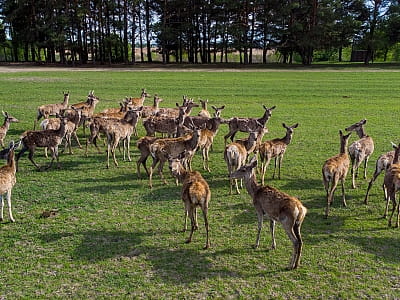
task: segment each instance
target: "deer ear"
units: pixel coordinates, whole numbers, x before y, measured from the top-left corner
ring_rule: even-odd
[[[363,123],[361,124],[366,124],[367,120],[365,119],[364,118],[361,122]]]
[[[8,113],[3,111],[2,112],[2,113],[4,117],[8,117]]]
[[[284,128],[288,128],[285,123],[282,123],[282,125]]]
[[[257,166],[257,157],[255,154],[251,160],[250,159],[249,166],[253,168]]]
[[[397,145],[395,143],[391,142],[392,147],[395,149],[397,149]]]
[[[293,125],[292,128],[297,128],[299,124],[297,123]]]
[[[343,133],[340,129],[339,132],[340,136],[343,136]]]

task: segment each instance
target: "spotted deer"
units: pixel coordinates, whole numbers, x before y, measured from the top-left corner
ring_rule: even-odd
[[[225,146],[228,138],[230,138],[233,143],[234,137],[238,131],[245,132],[255,131],[258,125],[256,124],[258,123],[262,124],[265,128],[265,126],[272,114],[272,111],[277,107],[275,106],[268,108],[264,105],[263,104],[264,111],[265,109],[264,115],[260,118],[241,118],[235,117],[228,120],[227,121],[227,122],[229,126],[229,130],[228,135],[227,133],[224,137]]]
[[[135,107],[137,108],[143,106],[144,102],[146,98],[152,96],[145,91],[147,90],[143,88],[141,92],[141,96],[138,98],[131,98],[129,99],[130,105],[131,107]]]
[[[45,119],[49,118],[49,116],[55,116],[56,114],[60,114],[62,110],[66,109],[68,106],[69,99],[70,95],[69,92],[63,92],[64,97],[62,103],[52,104],[43,105],[38,107],[37,110],[37,116],[34,122],[34,126],[33,130],[37,129],[36,128],[37,123],[42,117]]]
[[[168,134],[169,137],[177,135],[178,127],[183,126],[184,120],[186,116],[186,107],[180,105],[179,110],[179,115],[175,118],[154,116],[150,117],[143,121],[143,125],[146,131],[146,136],[154,136],[156,132],[164,134]]]
[[[370,155],[374,152],[374,143],[371,137],[365,134],[363,126],[364,126],[368,120],[364,119],[356,123],[345,129],[348,133],[349,132],[355,131],[360,139],[354,142],[350,145],[348,149],[352,165],[351,173],[352,175],[352,188],[354,189],[356,188],[355,179],[358,175],[358,170],[362,162],[364,161],[364,179],[366,179],[367,166]]]
[[[373,184],[376,180],[379,175],[384,171],[386,172],[393,162],[395,152],[394,150],[383,154],[377,159],[374,173],[368,185],[368,186],[364,201],[364,204],[368,204],[369,193],[371,188]],[[396,146],[396,145],[392,143],[392,145]]]
[[[55,130],[26,131],[22,134],[21,138],[22,142],[22,147],[21,151],[17,154],[16,158],[17,164],[17,170],[18,168],[18,162],[22,155],[27,151],[29,151],[28,158],[34,165],[38,170],[41,167],[33,160],[33,156],[35,151],[37,147],[46,147],[50,150],[52,157],[51,163],[46,169],[52,168],[52,166],[55,159],[59,168],[60,168],[58,151],[58,147],[61,143],[64,136],[66,132],[66,125],[69,119],[62,117],[59,129]]]
[[[0,194],[1,210],[0,221],[4,221],[3,209],[4,211],[4,195],[6,198],[8,207],[9,215],[11,222],[15,222],[15,220],[12,213],[11,198],[12,189],[16,183],[16,169],[15,154],[14,152],[16,148],[18,148],[20,142],[15,145],[13,140],[8,148],[7,159],[7,164],[1,167],[0,168]]]
[[[345,189],[344,185],[350,163],[349,156],[347,152],[347,148],[348,142],[351,132],[344,136],[341,130],[339,131],[340,137],[340,153],[326,160],[323,166],[322,170],[322,174],[323,182],[326,193],[326,201],[327,203],[325,212],[325,216],[327,219],[329,212],[329,206],[333,203],[334,193],[338,184],[339,180],[341,181],[342,191],[342,198],[343,204],[346,208]]]
[[[2,126],[0,126],[0,144],[4,149],[4,141],[8,131],[11,123],[17,123],[20,121],[6,112],[2,111],[2,113],[4,117],[5,118]]]
[[[390,228],[392,225],[392,219],[396,210],[397,215],[393,226],[397,228],[399,227],[400,219],[400,201],[396,198],[396,194],[400,189],[400,162],[399,158],[400,152],[400,144],[396,146],[393,162],[387,171],[385,175],[383,188],[384,188],[386,204],[386,208],[384,217],[386,217],[390,200],[392,201],[392,210],[389,218],[388,225]]]
[[[242,166],[237,170],[232,173],[230,177],[236,179],[244,179],[245,184],[248,194],[252,197],[254,206],[257,214],[258,224],[258,228],[256,242],[253,248],[259,248],[260,238],[263,222],[263,217],[266,216],[270,219],[270,225],[272,241],[271,249],[276,249],[275,234],[275,223],[280,222],[289,238],[293,244],[293,253],[288,269],[295,269],[299,266],[303,244],[301,234],[301,227],[307,212],[306,207],[295,197],[289,195],[273,187],[266,185],[259,185],[256,179],[255,172],[257,164],[256,156],[247,164]]]
[[[198,171],[187,171],[182,163],[182,158],[186,155],[183,153],[175,158],[167,154],[170,168],[173,176],[177,178],[182,184],[182,190],[181,194],[185,209],[184,231],[187,231],[187,218],[189,217],[191,221],[191,229],[189,237],[186,241],[187,244],[191,242],[194,231],[198,229],[197,216],[197,207],[201,208],[203,213],[205,229],[206,229],[206,242],[203,249],[208,249],[210,246],[209,234],[208,211],[209,204],[211,197],[211,191],[207,182]]]
[[[294,129],[298,127],[298,123],[291,126],[287,126],[284,122],[282,125],[286,130],[286,135],[282,138],[278,138],[271,140],[266,141],[260,144],[259,151],[260,158],[261,164],[261,173],[262,175],[261,180],[261,184],[264,184],[264,181],[266,170],[272,158],[275,158],[274,172],[272,177],[274,179],[277,165],[278,165],[278,179],[281,179],[281,167],[282,161],[288,145],[290,144],[294,133]]]

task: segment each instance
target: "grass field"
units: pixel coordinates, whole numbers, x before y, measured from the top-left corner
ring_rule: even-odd
[[[132,140],[132,162],[124,162],[119,154],[120,166],[106,169],[106,156],[93,151],[85,158],[84,151],[76,148],[74,155],[60,154],[61,168],[38,172],[25,156],[21,160],[13,195],[13,212],[17,223],[10,223],[6,210],[4,222],[0,224],[0,299],[35,298],[216,298],[342,298],[400,299],[400,229],[390,228],[382,217],[385,205],[381,188],[383,176],[379,178],[371,191],[369,206],[363,204],[368,181],[358,178],[356,190],[352,190],[350,176],[346,183],[348,208],[342,208],[339,191],[328,218],[324,220],[325,196],[321,175],[323,161],[339,152],[339,131],[363,118],[367,118],[366,131],[375,140],[375,150],[368,167],[368,179],[372,176],[377,156],[391,149],[390,142],[400,143],[399,126],[400,72],[360,72],[347,68],[341,71],[247,72],[135,72],[106,70],[95,72],[56,71],[0,73],[0,108],[19,119],[20,123],[11,125],[6,141],[17,139],[24,130],[32,129],[37,105],[61,102],[63,90],[70,90],[72,103],[84,101],[89,90],[94,89],[100,101],[96,111],[109,107],[116,107],[125,96],[138,96],[142,87],[164,99],[163,106],[174,106],[184,94],[194,98],[208,98],[210,105],[227,105],[222,117],[243,116],[260,117],[263,112],[262,105],[277,106],[268,124],[269,132],[263,140],[283,136],[285,131],[281,124],[299,123],[284,160],[281,180],[271,180],[271,169],[267,174],[267,183],[299,198],[308,209],[302,230],[304,246],[300,269],[293,271],[286,270],[292,251],[292,245],[281,226],[276,229],[277,250],[269,251],[271,240],[268,223],[264,224],[260,248],[254,251],[251,246],[255,242],[257,223],[255,212],[247,192],[243,189],[241,195],[229,195],[227,169],[223,159],[223,137],[228,128],[222,124],[211,154],[211,173],[203,172],[200,154],[194,158],[194,169],[199,170],[209,183],[212,193],[209,213],[211,249],[203,251],[205,232],[202,220],[191,244],[184,243],[188,233],[182,233],[183,209],[179,188],[164,168],[170,185],[163,185],[156,174],[153,190],[149,190],[146,179],[138,180],[136,174],[137,151]],[[56,210],[56,215],[49,218],[39,218],[44,210]],[[40,164],[48,163],[39,149],[35,157]],[[143,136],[144,130],[140,123],[139,132]],[[350,142],[357,140],[354,134]]]

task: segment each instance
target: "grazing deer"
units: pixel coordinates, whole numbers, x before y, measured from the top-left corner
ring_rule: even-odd
[[[4,118],[4,122],[2,126],[0,126],[0,144],[4,149],[4,140],[9,129],[11,123],[17,123],[20,121],[6,112],[2,111],[2,113],[5,119]]]
[[[202,107],[201,111],[198,114],[198,116],[208,118],[210,118],[210,114],[208,110],[207,109],[208,99],[204,100],[199,99],[199,100],[201,104],[201,109]]]
[[[382,171],[387,171],[391,164],[392,164],[394,157],[395,151],[393,150],[381,155],[378,159],[377,159],[374,173],[369,183],[364,201],[364,204],[368,204],[368,199],[370,190],[373,184]],[[391,144],[395,147],[397,145]]]
[[[400,189],[400,162],[399,158],[400,152],[400,144],[396,146],[393,162],[387,171],[385,175],[384,182],[384,189],[386,201],[386,208],[384,217],[386,217],[390,200],[392,201],[392,211],[389,219],[388,226],[391,227],[392,225],[392,219],[395,212],[397,209],[397,216],[395,222],[394,227],[398,228],[400,221],[400,201],[396,198],[396,194]]]
[[[186,154],[187,161],[190,161],[190,156],[194,155],[198,145],[200,134],[201,128],[194,128],[193,133],[190,135],[185,137],[171,138],[159,139],[150,144],[150,153],[153,158],[153,162],[150,168],[149,177],[149,185],[151,189],[153,187],[152,183],[152,179],[153,171],[157,164],[160,177],[163,180],[164,184],[168,184],[164,177],[162,173],[164,163],[168,160],[168,156],[174,157],[178,157],[179,154],[186,151],[187,155]]]
[[[349,158],[347,151],[347,146],[348,142],[351,132],[347,135],[343,135],[342,130],[339,131],[341,144],[340,147],[340,153],[326,160],[323,166],[322,170],[322,174],[323,182],[326,192],[327,204],[325,214],[326,219],[329,213],[329,208],[333,201],[334,193],[336,189],[339,179],[341,181],[342,191],[342,196],[343,204],[346,208],[345,193],[345,189],[344,185],[350,163]]]
[[[252,131],[247,139],[239,140],[232,143],[225,147],[224,154],[224,159],[227,165],[230,182],[230,194],[234,194],[232,188],[234,182],[237,194],[241,194],[238,187],[238,181],[231,176],[232,173],[237,170],[244,165],[247,159],[249,153],[251,153],[255,149],[257,142],[257,131]],[[240,185],[242,189],[242,179]],[[262,128],[264,126],[258,125]]]
[[[1,210],[0,221],[3,221],[4,200],[3,199],[4,195],[6,195],[9,213],[9,215],[11,222],[15,222],[12,213],[11,200],[11,196],[12,190],[16,182],[16,168],[15,155],[14,150],[19,147],[20,142],[16,144],[12,140],[8,149],[7,160],[7,164],[0,168],[0,194]]]
[[[281,223],[292,243],[294,248],[292,258],[288,269],[296,269],[299,265],[303,244],[300,231],[304,219],[307,212],[307,210],[298,199],[267,185],[259,185],[256,180],[255,171],[258,162],[255,155],[250,162],[232,173],[230,178],[239,179],[244,179],[246,188],[249,194],[253,199],[253,204],[256,210],[258,222],[258,228],[256,242],[254,248],[259,248],[260,237],[263,223],[264,214],[270,219],[270,225],[272,240],[272,249],[276,249],[275,234],[275,224],[277,221]]]
[[[265,128],[265,126],[272,114],[272,110],[273,110],[277,107],[275,106],[268,108],[264,105],[263,104],[264,111],[265,109],[264,115],[260,118],[239,118],[235,117],[228,120],[227,121],[229,126],[229,130],[228,135],[227,133],[224,137],[225,146],[228,138],[230,137],[230,138],[233,143],[234,137],[238,131],[244,132],[248,132],[256,130],[258,123],[262,124]]]
[[[266,141],[262,143],[259,148],[259,151],[261,163],[261,173],[262,175],[261,184],[264,184],[264,181],[266,170],[272,158],[275,158],[274,172],[272,178],[276,177],[275,176],[276,168],[278,163],[278,179],[281,179],[281,167],[282,161],[288,145],[289,145],[293,137],[294,129],[298,127],[298,123],[288,127],[284,122],[282,125],[286,130],[286,135],[282,138],[278,138],[271,140]]]
[[[66,131],[66,125],[69,119],[62,117],[59,129],[55,130],[27,131],[24,132],[21,138],[23,146],[21,150],[17,155],[16,159],[17,163],[17,170],[18,168],[18,162],[21,156],[28,150],[29,150],[28,158],[34,165],[38,170],[41,167],[34,162],[33,157],[35,151],[37,147],[46,147],[50,149],[52,155],[52,159],[50,165],[46,169],[51,168],[54,160],[56,159],[58,167],[60,167],[59,162],[58,151],[58,147],[61,143]]]
[[[360,165],[364,160],[364,179],[366,179],[367,165],[370,156],[374,150],[374,143],[371,137],[365,134],[363,126],[368,120],[364,119],[344,129],[349,132],[355,131],[358,135],[360,139],[354,142],[350,145],[348,150],[352,164],[351,175],[352,173],[352,188],[355,189],[356,187],[355,182],[355,178],[358,177],[358,170]]]
[[[153,106],[143,106],[142,114],[142,118],[148,118],[148,117],[156,115],[159,109],[159,103],[163,101],[164,100],[156,95],[155,94],[153,102]]]
[[[107,137],[107,168],[109,168],[109,162],[110,152],[111,152],[115,166],[119,166],[118,165],[115,155],[115,150],[121,140],[123,141],[123,158],[125,161],[125,152],[127,155],[128,161],[131,161],[130,152],[130,139],[136,127],[141,113],[142,107],[134,109],[129,109],[122,120],[116,120],[106,133]]]
[[[49,118],[49,116],[54,116],[61,113],[61,111],[67,108],[70,95],[69,92],[63,92],[64,96],[63,102],[62,103],[52,104],[43,105],[38,107],[37,110],[37,117],[34,122],[34,126],[33,130],[35,130],[37,122],[43,117],[45,119]]]
[[[210,247],[209,234],[208,211],[209,204],[211,197],[211,191],[207,182],[198,171],[187,171],[182,163],[182,155],[184,156],[184,152],[183,154],[175,158],[167,154],[170,168],[173,176],[177,178],[182,184],[182,191],[181,193],[185,208],[184,232],[187,230],[187,219],[189,215],[191,222],[191,231],[189,237],[186,241],[187,244],[191,242],[194,231],[198,229],[197,216],[197,208],[199,205],[202,210],[206,232],[206,242],[203,249],[207,249]]]

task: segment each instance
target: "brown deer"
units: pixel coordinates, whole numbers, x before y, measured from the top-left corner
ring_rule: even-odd
[[[264,111],[265,109],[264,115],[260,118],[239,118],[235,117],[228,120],[227,121],[229,126],[229,130],[228,135],[227,133],[224,137],[225,146],[228,138],[230,138],[233,143],[234,137],[238,131],[245,132],[255,131],[258,126],[257,122],[258,123],[262,124],[265,128],[265,126],[272,114],[272,110],[273,110],[277,107],[275,106],[268,108],[264,105],[263,104]]]
[[[383,154],[377,159],[374,173],[369,183],[365,197],[364,202],[364,204],[368,204],[369,193],[371,188],[373,184],[377,178],[382,172],[383,171],[387,171],[388,169],[391,165],[393,161],[395,152],[394,150]],[[397,147],[397,146],[392,143],[392,145]],[[385,214],[386,215],[387,211]]]
[[[94,95],[94,91],[90,91],[86,102],[76,103],[78,104],[71,105],[71,108],[77,109],[81,109],[82,111],[82,115],[80,124],[83,128],[83,133],[85,137],[85,132],[86,124],[87,120],[88,120],[93,116],[96,105],[100,102],[99,98]]]
[[[355,189],[356,187],[355,182],[355,178],[358,177],[358,170],[360,165],[364,160],[364,179],[366,179],[367,165],[370,156],[374,150],[374,143],[371,137],[365,134],[363,126],[368,120],[364,119],[344,129],[349,132],[355,131],[360,139],[354,142],[350,145],[348,150],[352,164],[351,175],[352,173],[352,188]]]
[[[61,143],[66,131],[66,125],[69,119],[62,117],[59,129],[55,130],[27,131],[24,132],[21,138],[23,146],[21,150],[17,155],[16,159],[17,163],[17,170],[18,168],[18,162],[21,156],[28,150],[29,152],[28,158],[34,165],[38,170],[41,167],[33,160],[33,156],[35,151],[37,147],[46,147],[50,149],[52,155],[52,159],[50,165],[46,169],[51,168],[54,161],[56,158],[58,167],[60,167],[58,153],[58,147]]]
[[[153,102],[153,106],[143,106],[142,114],[142,118],[148,118],[148,117],[156,115],[159,109],[159,103],[163,101],[164,100],[156,95],[155,94]]]
[[[211,191],[207,182],[198,171],[187,171],[182,163],[182,156],[186,155],[182,153],[183,154],[175,158],[167,154],[170,168],[173,176],[177,178],[182,184],[182,190],[181,194],[185,209],[185,214],[184,231],[187,231],[187,219],[189,215],[191,222],[191,231],[189,237],[186,241],[187,244],[191,242],[194,231],[198,229],[197,216],[197,209],[198,205],[202,209],[206,233],[206,242],[203,249],[208,249],[210,246],[209,234],[208,211],[209,204],[211,197]]]
[[[5,119],[4,118],[4,122],[2,126],[0,126],[0,144],[4,149],[4,140],[6,136],[9,129],[11,123],[17,123],[20,121],[6,112],[2,111],[2,113]]]
[[[153,171],[157,164],[160,177],[163,180],[164,184],[168,184],[164,177],[162,173],[163,167],[169,156],[174,157],[178,157],[179,154],[186,151],[186,155],[187,161],[190,161],[190,156],[194,154],[198,146],[199,139],[200,135],[201,128],[194,128],[193,133],[188,137],[169,138],[163,139],[159,139],[153,142],[150,146],[150,153],[153,158],[153,162],[150,168],[149,177],[149,185],[151,189],[153,187],[152,183],[152,179]]]
[[[130,152],[130,143],[131,135],[133,134],[138,122],[142,108],[141,106],[140,108],[132,109],[128,110],[122,120],[116,120],[106,133],[107,137],[107,168],[109,168],[109,162],[110,152],[112,155],[115,166],[119,166],[118,165],[115,155],[115,150],[121,140],[123,141],[123,158],[125,161],[125,152],[127,155],[128,161],[131,161]]]
[[[399,158],[400,152],[400,144],[396,146],[393,162],[387,171],[385,175],[384,182],[384,189],[386,201],[386,208],[384,217],[386,217],[390,200],[392,201],[392,211],[389,219],[388,226],[391,227],[392,225],[392,219],[396,210],[397,212],[397,216],[395,222],[394,227],[398,228],[400,220],[400,202],[396,198],[396,194],[400,189],[400,162]]]
[[[258,162],[255,155],[250,162],[232,173],[230,178],[239,179],[244,179],[246,188],[249,194],[253,199],[253,204],[256,210],[258,222],[258,228],[256,242],[254,248],[259,248],[260,237],[263,223],[264,214],[270,219],[270,225],[272,241],[272,249],[276,249],[275,234],[275,224],[277,221],[281,223],[287,234],[293,244],[293,253],[291,261],[289,265],[289,269],[296,269],[299,265],[303,244],[300,232],[307,210],[298,199],[267,185],[259,185],[256,180],[255,171]]]
[[[187,108],[183,106],[179,106],[179,115],[175,118],[154,116],[150,117],[143,121],[143,125],[146,131],[146,136],[154,136],[156,132],[164,134],[165,132],[169,137],[177,135],[178,127],[183,126],[184,120],[186,116],[186,112]]]
[[[172,108],[159,108],[156,114],[157,117],[161,117],[176,118],[179,116],[179,108],[182,107],[186,107],[186,115],[189,116],[191,112],[192,108],[200,106],[198,104],[194,103],[193,99],[187,99],[185,97],[182,106],[181,106],[177,103],[176,102],[176,107]]]
[[[90,90],[92,91],[89,91],[87,98],[87,100],[83,102],[76,103],[71,105],[71,108],[79,109],[83,109],[82,108],[89,105],[91,101],[92,98],[96,98],[96,96],[94,94],[94,90]]]
[[[64,98],[62,103],[52,104],[43,105],[38,107],[37,110],[37,117],[34,122],[34,126],[33,130],[35,130],[37,122],[43,117],[45,119],[49,118],[49,116],[55,116],[56,114],[60,114],[62,110],[66,109],[68,107],[68,103],[70,95],[69,92],[63,92]]]
[[[3,221],[3,217],[4,202],[3,198],[6,194],[6,196],[8,207],[9,215],[11,222],[16,222],[12,214],[11,200],[11,196],[12,190],[16,182],[16,166],[14,150],[19,146],[20,142],[16,144],[12,140],[8,149],[7,160],[7,164],[0,168],[0,194],[1,210],[0,221]]]
[[[150,145],[160,138],[156,137],[145,136],[145,137],[140,138],[137,142],[137,148],[139,149],[140,155],[139,159],[137,161],[137,175],[139,179],[141,178],[140,167],[142,164],[144,168],[148,176],[149,172],[146,166],[146,163],[147,159],[151,154],[150,149]]]
[[[281,179],[281,167],[282,161],[288,145],[289,145],[293,137],[294,129],[298,127],[298,123],[291,126],[287,126],[284,122],[282,125],[286,130],[286,135],[282,138],[278,138],[271,140],[266,141],[260,144],[259,151],[260,158],[261,164],[261,173],[262,175],[261,184],[264,184],[264,181],[266,170],[272,158],[275,158],[274,172],[272,177],[274,179],[277,165],[278,165],[278,179]]]
[[[141,94],[142,95],[138,98],[130,98],[130,106],[138,108],[139,107],[143,106],[144,102],[146,98],[152,96],[145,91],[147,90],[143,88]]]
[[[327,219],[329,212],[329,208],[333,201],[334,193],[338,184],[339,180],[341,181],[342,191],[342,198],[343,204],[346,208],[345,189],[344,185],[350,163],[349,156],[347,152],[347,146],[348,142],[351,132],[347,135],[343,135],[342,130],[339,131],[340,137],[340,153],[326,160],[323,166],[322,170],[322,174],[323,182],[326,192],[327,205],[326,207],[325,216]]]
[[[224,159],[227,165],[230,183],[230,194],[233,194],[233,189],[232,189],[234,182],[237,194],[241,194],[238,187],[238,181],[231,176],[232,173],[237,170],[244,165],[247,159],[248,155],[256,148],[257,142],[257,131],[252,131],[247,139],[238,140],[232,143],[225,147],[224,154]],[[259,129],[264,127],[259,123]],[[240,185],[242,189],[242,179]]]
[[[201,110],[198,114],[198,116],[208,118],[210,118],[210,114],[208,110],[207,109],[208,99],[204,100],[199,99],[199,100],[201,104]]]

